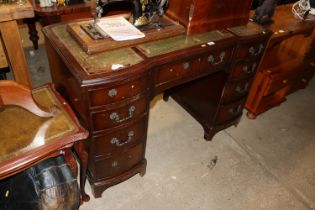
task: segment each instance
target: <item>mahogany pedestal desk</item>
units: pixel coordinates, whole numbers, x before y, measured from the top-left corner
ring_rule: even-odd
[[[0,159],[0,180],[18,173],[46,159],[63,154],[70,168],[77,175],[77,167],[76,162],[72,156],[71,148],[74,147],[79,158],[80,170],[81,201],[89,201],[89,197],[84,190],[85,177],[87,162],[87,155],[82,141],[87,138],[88,132],[80,126],[74,114],[68,104],[49,84],[32,90],[12,81],[5,81],[0,81],[0,134],[1,138]]]
[[[287,95],[307,86],[308,83],[312,78],[315,72],[315,35],[314,30],[315,24],[315,16],[311,16],[314,20],[310,21],[301,21],[295,18],[291,12],[292,4],[277,6],[273,19],[274,23],[265,27],[274,32],[270,40],[260,66],[254,80],[245,106],[248,111],[247,116],[252,119],[271,108],[280,104],[286,100],[286,95]]]
[[[146,167],[145,151],[150,100],[156,95],[167,90],[167,96],[171,96],[193,116],[203,126],[206,140],[211,140],[215,133],[239,122],[250,85],[269,37],[270,33],[264,29],[251,23],[244,26],[235,27],[228,30],[213,31],[189,36],[182,35],[99,53],[88,55],[66,30],[66,24],[61,24],[45,27],[43,31],[46,38],[46,44],[52,77],[53,81],[57,88],[70,103],[90,133],[90,137],[86,146],[89,154],[88,169],[88,177],[95,197],[100,197],[103,191],[109,187],[125,180],[137,173],[144,176]]]

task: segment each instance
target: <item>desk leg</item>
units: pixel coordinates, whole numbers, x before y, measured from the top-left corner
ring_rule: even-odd
[[[34,18],[30,18],[26,19],[26,21],[28,26],[29,32],[29,39],[32,41],[34,49],[37,50],[38,48],[38,42],[39,38],[38,33],[36,29],[36,19]]]
[[[76,153],[77,153],[80,165],[80,184],[81,200],[81,204],[90,200],[90,198],[88,194],[86,194],[85,189],[86,175],[88,159],[88,154],[85,150],[84,146],[83,141],[78,141],[80,142],[75,143],[74,148]]]
[[[1,22],[0,25],[0,30],[4,45],[4,49],[5,48],[7,53],[8,59],[12,68],[12,70],[15,80],[19,83],[31,88],[32,86],[30,77],[27,63],[25,57],[24,50],[22,45],[18,27],[16,22],[15,20],[13,21]]]

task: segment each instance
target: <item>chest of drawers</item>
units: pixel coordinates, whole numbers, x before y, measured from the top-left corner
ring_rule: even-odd
[[[157,94],[164,92],[166,100],[170,95],[191,114],[203,126],[205,133],[205,139],[211,140],[215,133],[227,127],[238,124],[250,85],[266,43],[270,35],[266,30],[252,24],[228,30],[214,31],[190,36],[182,35],[175,37],[136,45],[131,47],[104,52],[92,55],[87,55],[67,32],[64,23],[44,28],[48,55],[53,81],[56,87],[69,102],[85,126],[91,133],[86,147],[89,154],[88,167],[88,177],[95,197],[100,197],[103,191],[109,187],[119,183],[138,173],[144,175],[146,167],[145,152],[150,100]]]
[[[285,101],[287,95],[305,87],[312,78],[314,74],[314,68],[310,66],[315,57],[314,46],[315,41],[314,38],[315,35],[314,30],[314,21],[301,21],[295,18],[291,12],[292,4],[279,6],[277,7],[273,19],[275,22],[267,27],[274,32],[266,48],[266,52],[259,67],[258,71],[250,90],[249,96],[246,103],[246,108],[248,111],[247,116],[252,119],[256,118],[260,114],[280,104]]]

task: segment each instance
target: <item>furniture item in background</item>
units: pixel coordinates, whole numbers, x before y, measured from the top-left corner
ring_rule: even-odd
[[[53,89],[51,85],[47,85],[31,90],[26,87],[12,81],[0,81],[0,134],[1,138],[0,159],[0,180],[16,174],[46,159],[63,154],[75,177],[77,173],[77,166],[71,150],[74,148],[80,164],[80,177],[81,197],[82,201],[86,201],[90,199],[84,190],[85,176],[88,157],[83,145],[83,140],[87,138],[88,132],[81,127],[67,102]]]
[[[314,37],[315,17],[313,21],[302,21],[295,19],[291,11],[292,4],[282,5],[277,7],[273,18],[274,19],[274,23],[265,27],[273,32],[266,51],[253,83],[245,106],[248,111],[247,116],[252,119],[271,108],[280,104],[286,100],[286,95],[287,95],[307,86],[308,83],[314,75],[315,58],[314,45]]]
[[[34,17],[33,9],[30,3],[27,1],[22,5],[16,4],[18,3],[2,4],[0,6],[0,32],[1,40],[3,44],[4,51],[8,60],[7,61],[11,68],[14,78],[18,83],[22,84],[31,88],[32,86],[31,80],[29,74],[28,66],[26,61],[24,52],[16,20]],[[2,62],[4,57],[1,57]]]
[[[211,140],[215,133],[239,122],[250,85],[270,35],[268,31],[253,23],[224,30],[207,32],[190,36],[182,35],[111,50],[88,55],[76,41],[67,30],[66,23],[45,27],[43,31],[46,38],[46,47],[53,81],[57,89],[69,102],[91,134],[86,146],[89,154],[88,169],[88,177],[95,197],[100,197],[104,190],[127,179],[136,174],[144,175],[146,167],[145,151],[150,100],[156,95],[166,90],[170,90],[165,98],[172,96],[195,118],[200,122],[204,129],[206,139]]]
[[[252,1],[252,0],[189,0],[170,0],[169,7],[166,13],[169,17],[178,22],[187,28],[187,34],[192,34],[210,31],[211,30],[224,28],[241,25],[245,25],[249,18],[249,13]]]
[[[34,48],[38,50],[38,39],[39,39],[35,24],[38,19],[41,24],[42,26],[46,26],[52,24],[69,20],[91,17],[90,6],[90,2],[87,2],[75,4],[71,5],[59,6],[55,3],[50,7],[40,7],[40,5],[35,1],[37,0],[30,0],[30,2],[34,10],[35,16],[35,18],[27,19],[26,21],[28,25],[29,29],[30,39],[33,43]]]

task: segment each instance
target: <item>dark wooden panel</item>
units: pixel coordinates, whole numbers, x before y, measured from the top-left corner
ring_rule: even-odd
[[[187,34],[192,34],[204,32],[220,28],[242,25],[246,24],[249,18],[249,13],[252,1],[253,0],[186,0],[172,0],[169,4],[169,8],[167,13],[170,17],[184,25],[187,29]]]
[[[135,101],[133,101],[127,104],[123,104],[123,106],[117,107],[113,109],[107,110],[95,111],[91,112],[91,118],[93,126],[93,130],[96,131],[100,131],[106,129],[123,124],[123,123],[127,123],[133,120],[142,115],[146,112],[148,111],[148,99],[147,97],[143,97]]]
[[[109,158],[93,160],[93,164],[89,164],[94,166],[93,168],[89,168],[89,172],[90,172],[94,179],[98,180],[99,179],[103,179],[115,176],[117,176],[125,171],[126,171],[134,166],[143,160],[144,154],[144,144],[139,144],[125,152],[118,152]]]
[[[250,77],[254,75],[258,66],[259,62],[258,60],[255,60],[251,62],[237,62],[233,67],[230,76],[229,80],[239,80]]]
[[[114,129],[114,132],[100,134],[92,137],[90,146],[93,151],[93,155],[96,157],[103,157],[111,155],[116,153],[120,151],[124,151],[132,146],[141,142],[144,138],[146,133],[147,121],[147,114],[134,123],[119,129]]]
[[[94,86],[88,89],[89,95],[90,107],[96,107],[109,104],[114,102],[118,102],[132,97],[143,92],[144,91],[148,91],[149,89],[149,79],[146,75],[142,76],[141,74],[141,77],[134,80],[130,79],[131,80],[124,81],[120,84],[115,83],[108,86],[101,85],[97,86]]]

